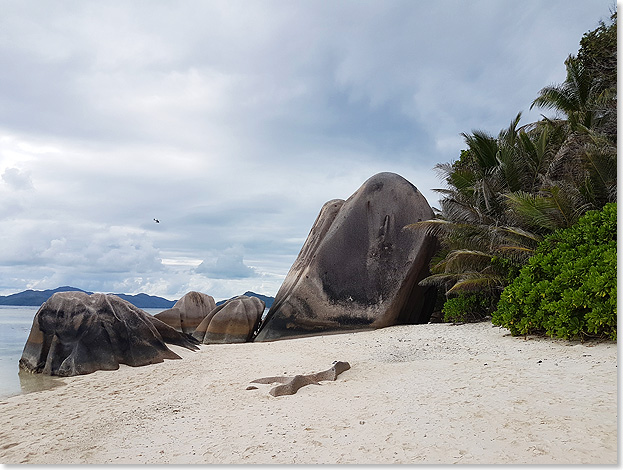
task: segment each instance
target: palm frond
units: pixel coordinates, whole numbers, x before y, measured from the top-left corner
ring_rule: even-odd
[[[518,264],[522,264],[535,254],[535,249],[523,246],[503,245],[498,248],[499,252],[506,258]]]
[[[444,269],[446,273],[460,273],[483,270],[490,265],[492,256],[491,254],[479,251],[461,249],[463,250],[454,250],[449,253],[444,261]]]
[[[497,162],[496,158],[498,150],[497,140],[485,131],[479,130],[474,130],[471,135],[463,133],[463,136],[470,150],[475,157],[479,167],[484,170],[495,167]]]
[[[569,95],[568,91],[563,88],[559,85],[551,85],[541,89],[539,92],[539,96],[532,102],[530,109],[537,107],[548,109],[560,110],[566,114],[575,107],[573,96]]]
[[[609,202],[615,202],[611,198],[612,188],[616,188],[617,183],[617,165],[616,150],[608,146],[603,146],[591,145],[584,154],[584,161],[586,162],[588,183],[593,190],[592,195],[593,200],[602,200],[604,203]]]
[[[483,222],[485,218],[484,214],[479,209],[473,205],[462,201],[458,198],[454,197],[450,197],[440,201],[443,216],[446,219],[453,222],[463,224],[478,224]]]
[[[543,237],[533,232],[524,229],[519,227],[504,226],[496,229],[503,234],[505,239],[521,240],[526,243],[531,244],[537,244],[541,241]]]
[[[424,287],[429,286],[444,287],[448,285],[457,281],[458,275],[453,273],[445,274],[433,274],[421,280],[417,285]]]
[[[557,188],[550,188],[550,196],[547,197],[535,194],[526,193],[521,191],[505,195],[511,210],[515,212],[516,216],[526,224],[535,229],[550,231],[569,226],[569,209],[564,200],[560,192]]]
[[[504,279],[499,276],[483,277],[478,273],[474,273],[474,277],[468,277],[455,283],[453,287],[447,291],[446,295],[455,295],[462,293],[480,292],[484,290],[499,290],[504,284]]]
[[[422,221],[411,224],[405,226],[404,229],[410,230],[423,231],[425,235],[439,237],[447,234],[454,229],[456,224],[452,222],[446,220],[440,219],[429,219],[431,220]]]

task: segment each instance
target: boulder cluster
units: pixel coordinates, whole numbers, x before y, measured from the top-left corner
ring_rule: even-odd
[[[31,372],[57,376],[71,376],[91,373],[97,370],[117,370],[120,364],[139,366],[161,362],[165,359],[180,359],[178,355],[169,349],[165,343],[173,344],[192,350],[198,350],[198,344],[204,344],[246,341],[252,336],[264,310],[264,302],[256,298],[239,296],[218,307],[211,296],[197,292],[189,292],[170,309],[153,316],[114,295],[97,293],[89,295],[82,292],[57,292],[42,305],[36,314],[19,365],[21,369]]]
[[[436,239],[406,226],[433,218],[433,212],[423,195],[409,181],[394,173],[381,173],[370,178],[347,200],[331,200],[323,206],[299,254],[278,292],[266,318],[262,321],[265,303],[258,298],[242,295],[217,306],[212,296],[197,292],[188,292],[172,308],[152,316],[114,295],[69,292],[55,293],[37,312],[19,366],[28,371],[65,376],[89,373],[99,369],[117,369],[121,363],[136,366],[180,358],[164,344],[174,344],[193,350],[200,344],[269,341],[306,335],[379,328],[399,324],[429,322],[436,297],[434,289],[419,286],[419,281],[429,275],[429,263],[438,247]]]
[[[256,297],[251,297],[244,295],[235,297],[217,306],[212,296],[198,292],[193,291],[186,294],[170,309],[155,315],[155,317],[181,332],[188,334],[200,344],[211,344],[248,342],[256,331],[265,308],[265,302]]]

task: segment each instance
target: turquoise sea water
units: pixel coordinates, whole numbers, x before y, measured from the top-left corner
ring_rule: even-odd
[[[39,374],[20,373],[18,365],[22,352],[30,331],[34,317],[39,307],[0,306],[0,398],[31,392],[60,385],[60,380]],[[165,309],[142,309],[153,315]]]

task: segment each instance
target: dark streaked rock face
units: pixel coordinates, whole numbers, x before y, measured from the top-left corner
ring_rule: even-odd
[[[425,323],[431,315],[435,295],[430,289],[417,286],[418,282],[429,274],[428,268],[430,260],[437,248],[437,241],[416,231],[403,229],[406,225],[431,218],[435,215],[423,195],[410,183],[400,176],[392,173],[381,173],[369,179],[347,201],[331,200],[323,206],[297,259],[287,275],[255,340],[264,341],[306,335],[350,330],[378,328],[401,323]]]
[[[191,335],[203,320],[216,306],[213,296],[194,291],[190,291],[178,300],[172,308],[156,314],[155,317],[172,327],[178,331]]]
[[[202,322],[192,335],[203,344],[228,343],[237,343],[246,342],[250,340],[258,325],[264,310],[265,303],[256,297],[249,297],[242,295],[229,300],[224,304],[213,310]]]
[[[117,296],[104,294],[88,294],[81,292],[64,292],[55,294],[43,304],[37,312],[19,364],[22,369],[35,373],[60,376],[69,376],[86,374],[99,370],[117,370],[120,364],[138,366],[161,362],[165,359],[180,359],[178,355],[167,348],[165,341],[195,351],[197,342],[191,337],[179,333],[164,323]]]

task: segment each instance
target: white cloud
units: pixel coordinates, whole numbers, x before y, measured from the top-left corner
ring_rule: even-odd
[[[225,249],[214,257],[204,260],[194,271],[200,274],[203,274],[210,278],[219,279],[236,279],[252,277],[256,273],[255,269],[244,264],[243,257],[243,248],[240,246],[234,246]]]

